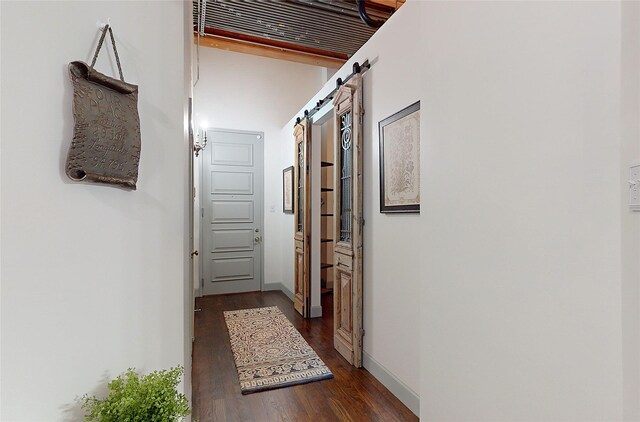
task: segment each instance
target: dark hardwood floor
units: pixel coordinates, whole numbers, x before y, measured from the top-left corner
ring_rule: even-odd
[[[418,421],[417,417],[366,370],[353,368],[333,348],[332,308],[331,295],[323,295],[323,318],[306,320],[296,313],[289,298],[280,291],[211,296],[197,298],[197,307],[202,310],[195,315],[195,340],[193,352],[193,417],[202,422],[217,421]],[[278,306],[333,372],[335,378],[316,382],[246,395],[241,393],[222,311],[269,306]]]

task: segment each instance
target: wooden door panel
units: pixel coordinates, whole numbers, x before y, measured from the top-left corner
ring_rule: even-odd
[[[337,267],[340,267],[345,270],[351,271],[352,269],[353,262],[353,258],[352,254],[347,254],[340,252],[334,251],[334,262],[336,262]]]
[[[334,292],[334,317],[334,323],[335,327],[334,336],[334,343],[335,347],[350,364],[353,364],[353,350],[352,313],[352,278],[351,271],[342,271],[339,269],[336,271],[338,283],[334,283],[335,294]]]
[[[294,182],[295,193],[294,198],[294,231],[295,253],[294,278],[294,308],[305,318],[310,317],[310,237],[311,233],[310,212],[311,206],[310,183],[310,138],[309,121],[305,118],[302,122],[298,123],[294,129],[295,149]]]
[[[304,252],[301,246],[301,242],[296,241],[295,256],[295,266],[294,307],[299,313],[303,314],[303,309],[305,301],[304,280]]]
[[[340,325],[339,329],[350,337],[352,332],[352,281],[351,274],[343,271],[340,275],[340,293],[341,297],[340,304],[341,312]]]
[[[336,241],[334,249],[334,280],[338,281],[334,286],[334,346],[347,361],[356,367],[362,367],[362,337],[364,333],[362,326],[362,189],[362,75],[356,74],[338,90],[334,98],[334,108],[336,149],[334,154],[335,166],[334,237]]]

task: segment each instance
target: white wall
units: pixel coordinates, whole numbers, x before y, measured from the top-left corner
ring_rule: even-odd
[[[182,1],[97,2],[1,2],[2,107],[1,122],[1,313],[2,421],[45,421],[82,419],[75,400],[84,393],[105,392],[105,381],[132,366],[144,372],[190,362],[190,346],[185,319],[185,297],[186,251],[188,151],[184,133],[185,65],[184,7]],[[62,171],[73,132],[72,89],[66,66],[72,60],[90,61],[98,36],[97,21],[111,18],[126,80],[140,85],[139,110],[143,145],[137,191],[132,192],[108,186],[72,183]],[[116,70],[104,47],[96,68],[112,76]],[[25,21],[32,30],[25,30]]]
[[[210,128],[220,128],[264,132],[265,172],[264,176],[265,198],[263,243],[264,253],[264,284],[280,284],[283,279],[281,263],[285,256],[293,259],[293,253],[285,255],[288,251],[283,245],[293,244],[293,217],[282,213],[282,170],[292,162],[294,153],[293,142],[293,125],[287,125],[283,132],[283,127],[304,102],[321,87],[322,68],[301,64],[209,48],[200,47],[200,78],[195,88],[195,105],[196,125],[206,119]]]
[[[621,105],[622,121],[620,159],[620,183],[622,188],[621,205],[622,289],[621,287],[622,301],[623,390],[623,414],[625,421],[640,421],[640,267],[640,213],[631,213],[628,207],[627,182],[629,175],[629,165],[640,165],[640,2],[622,2],[622,34]]]
[[[425,46],[424,77],[424,198],[430,209],[424,216],[423,319],[423,416],[435,420],[500,419],[517,420],[619,420],[622,416],[622,385],[620,199],[620,3],[533,3],[430,3],[421,8]]]
[[[638,335],[639,296],[640,214],[630,214],[626,205],[626,176],[629,163],[640,160],[638,117],[638,4],[612,2],[407,2],[335,76],[347,76],[353,61],[371,60],[374,64],[364,79],[365,113],[365,352],[421,397],[421,420],[639,420],[640,414]],[[422,210],[420,216],[379,214],[377,122],[418,99],[422,106]],[[290,269],[291,245],[285,244],[282,266]],[[313,104],[334,87],[332,80],[307,105]],[[293,286],[293,274],[285,273],[285,285]]]

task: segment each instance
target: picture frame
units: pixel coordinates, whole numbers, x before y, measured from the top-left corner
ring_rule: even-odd
[[[380,189],[380,213],[420,213],[420,102],[418,101],[379,122],[379,151]]]
[[[290,165],[290,167],[283,169],[283,212],[287,214],[293,214],[294,200],[294,179],[293,175],[294,167]]]

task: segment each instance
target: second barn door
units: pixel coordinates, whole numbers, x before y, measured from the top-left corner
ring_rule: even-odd
[[[310,211],[311,207],[310,198],[310,126],[309,120],[305,118],[295,126],[294,133],[295,147],[294,184],[295,193],[294,210],[294,221],[295,227],[294,234],[295,250],[294,273],[294,308],[305,318],[309,317],[310,309],[310,238],[311,234]]]
[[[339,88],[334,98],[335,136],[335,167],[334,234],[334,348],[350,363],[356,367],[362,367],[362,340],[363,334],[362,291],[363,217],[362,190],[362,75],[356,74]]]

